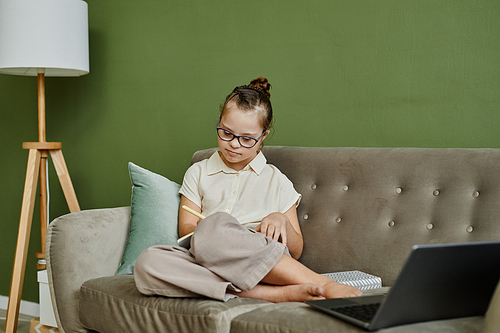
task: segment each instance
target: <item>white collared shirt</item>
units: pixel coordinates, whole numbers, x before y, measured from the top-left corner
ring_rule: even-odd
[[[298,206],[301,196],[294,188],[292,182],[278,169],[274,165],[266,164],[267,160],[261,152],[241,171],[237,171],[226,166],[220,157],[217,151],[210,158],[193,164],[186,172],[179,193],[200,207],[203,215],[208,216],[217,212],[225,212],[230,214],[242,224],[261,221],[265,217],[271,213],[276,212],[284,213],[294,205]]]

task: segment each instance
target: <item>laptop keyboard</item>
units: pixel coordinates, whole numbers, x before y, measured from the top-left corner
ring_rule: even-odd
[[[332,308],[331,310],[335,311],[367,323],[371,322],[377,311],[381,303],[373,303],[371,304],[363,304],[351,306],[341,307]]]

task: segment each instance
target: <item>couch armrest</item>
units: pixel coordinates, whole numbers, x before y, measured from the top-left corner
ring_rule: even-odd
[[[56,321],[61,332],[88,332],[80,324],[78,311],[79,307],[78,303],[81,285],[84,281],[98,277],[114,275],[119,265],[125,246],[128,234],[130,215],[130,207],[88,210],[62,216],[54,220],[48,227],[46,253],[48,279]]]

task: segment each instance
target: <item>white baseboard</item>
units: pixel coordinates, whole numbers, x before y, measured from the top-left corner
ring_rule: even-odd
[[[33,302],[29,301],[21,300],[20,307],[20,313],[23,314],[35,317],[39,317],[40,315],[40,307],[38,303]],[[7,296],[0,295],[0,309],[5,310],[7,310],[9,297]]]

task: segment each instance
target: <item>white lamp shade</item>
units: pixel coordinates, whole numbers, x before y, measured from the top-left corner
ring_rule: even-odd
[[[0,0],[0,73],[18,75],[36,76],[38,72],[43,71],[46,76],[80,76],[89,73],[88,20],[88,12],[87,3],[81,0]]]

